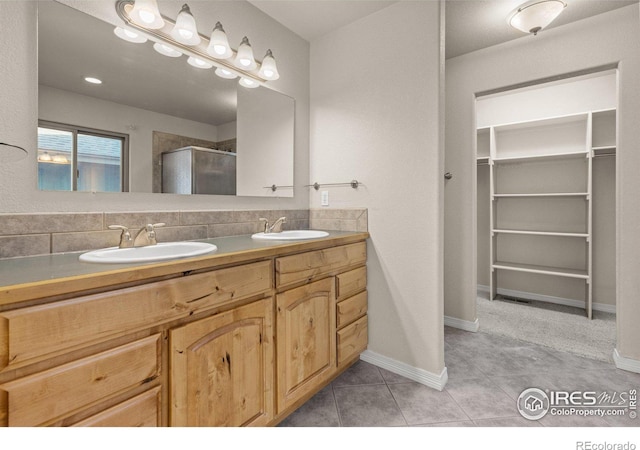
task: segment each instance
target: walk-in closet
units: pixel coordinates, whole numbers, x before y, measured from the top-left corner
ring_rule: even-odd
[[[582,309],[585,322],[594,318],[594,312],[615,313],[615,215],[617,74],[615,68],[605,71],[479,96],[476,103],[477,123],[477,232],[478,240],[477,263],[478,290],[490,301],[496,299],[524,303],[538,302]]]

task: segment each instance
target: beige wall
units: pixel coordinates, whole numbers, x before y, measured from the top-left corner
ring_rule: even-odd
[[[319,209],[321,191],[328,190],[330,207],[362,206],[368,208],[368,220],[371,237],[368,248],[369,329],[369,351],[439,376],[444,367],[443,354],[442,267],[443,155],[440,147],[439,66],[440,5],[436,2],[399,2],[311,42],[311,182],[338,183],[356,179],[363,183],[357,190],[347,187],[329,187],[311,191],[311,206]]]
[[[309,44],[246,1],[225,2],[190,1],[191,11],[197,16],[200,31],[211,30],[217,19],[223,22],[233,46],[237,45],[245,34],[249,36],[255,53],[260,58],[270,46],[277,57],[281,79],[270,83],[275,89],[296,99],[295,118],[295,166],[294,179],[297,187],[294,198],[273,198],[210,196],[184,196],[165,194],[131,193],[130,194],[37,192],[37,174],[35,160],[36,130],[38,115],[37,30],[37,2],[1,1],[0,6],[0,39],[4,45],[0,56],[0,97],[2,101],[0,120],[0,134],[2,141],[19,145],[29,150],[29,158],[13,164],[1,164],[0,172],[0,213],[71,211],[130,211],[202,209],[288,209],[309,208],[308,188],[301,186],[308,184],[309,168],[308,150],[309,144]],[[62,1],[112,23],[119,21],[111,1],[66,0]],[[174,18],[184,1],[161,1],[161,12]]]
[[[640,360],[640,303],[636,300],[640,287],[640,279],[637,275],[640,271],[640,235],[637,231],[640,220],[640,179],[637,175],[637,169],[640,165],[640,130],[637,125],[637,112],[640,108],[640,34],[638,5],[624,8],[560,27],[544,31],[535,37],[528,36],[506,43],[448,60],[446,64],[446,170],[455,173],[446,190],[445,230],[445,314],[465,320],[475,320],[476,273],[475,266],[477,255],[475,136],[474,98],[476,93],[609,64],[619,63],[619,132],[617,164],[617,296],[618,330],[617,348],[622,356]]]

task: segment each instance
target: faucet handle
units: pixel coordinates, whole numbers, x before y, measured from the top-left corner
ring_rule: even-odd
[[[133,246],[133,239],[129,230],[126,226],[118,225],[109,225],[108,228],[112,230],[121,230],[121,233],[119,247],[124,248]]]
[[[153,224],[148,224],[147,226],[152,228],[156,228],[165,226],[167,224],[165,223],[157,223]]]
[[[268,233],[269,229],[269,223],[268,219],[264,218],[259,218],[259,222],[264,222],[263,232]]]

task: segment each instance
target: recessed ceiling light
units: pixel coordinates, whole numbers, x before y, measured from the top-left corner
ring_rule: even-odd
[[[96,84],[102,84],[102,80],[99,79],[94,77],[85,77],[84,80],[89,83]]]

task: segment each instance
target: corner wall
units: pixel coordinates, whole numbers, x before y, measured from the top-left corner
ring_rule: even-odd
[[[619,73],[618,109],[617,196],[617,302],[618,326],[617,349],[622,357],[640,360],[640,303],[637,296],[640,291],[640,234],[637,230],[640,222],[640,178],[636,176],[640,163],[640,130],[636,124],[640,106],[640,26],[638,5],[632,5],[564,26],[544,31],[537,36],[529,36],[451,59],[446,62],[446,170],[455,174],[446,191],[445,230],[445,314],[459,319],[475,321],[476,278],[475,267],[477,246],[476,225],[476,207],[475,120],[474,101],[476,93],[601,66],[618,63]]]
[[[378,364],[386,362],[391,370],[397,370],[440,389],[446,380],[444,368],[442,285],[443,149],[440,135],[440,3],[431,2],[399,2],[311,42],[311,133],[310,150],[311,182],[342,183],[356,179],[362,183],[356,190],[346,186],[321,188],[319,192],[311,189],[311,208],[321,208],[321,191],[328,190],[330,208],[367,207],[370,237],[368,248],[369,334],[368,352]],[[428,382],[438,376],[441,384]]]

